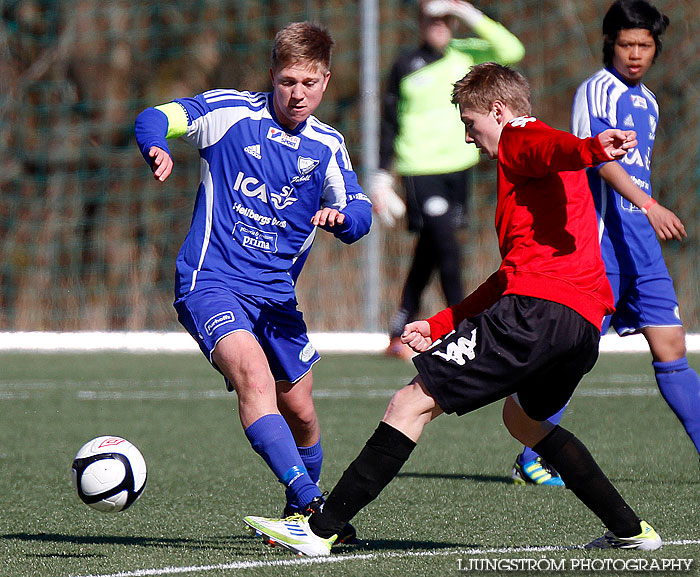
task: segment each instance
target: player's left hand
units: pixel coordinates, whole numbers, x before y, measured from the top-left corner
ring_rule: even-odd
[[[674,238],[680,240],[687,236],[685,228],[679,217],[672,211],[657,203],[650,207],[647,211],[647,218],[658,236],[662,240],[670,240]]]
[[[598,137],[600,143],[610,158],[614,160],[621,158],[626,155],[628,150],[637,146],[638,142],[636,138],[636,132],[631,130],[607,129],[599,134]]]
[[[314,216],[312,217],[311,222],[314,226],[331,227],[338,225],[342,225],[345,221],[345,214],[335,209],[327,207],[324,208],[316,212]]]

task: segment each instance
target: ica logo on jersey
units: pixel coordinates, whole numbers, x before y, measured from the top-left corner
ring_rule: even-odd
[[[235,191],[241,192],[246,196],[250,198],[256,198],[264,203],[268,203],[268,194],[266,185],[254,177],[248,177],[243,172],[239,172],[233,187]],[[286,208],[298,200],[294,195],[294,188],[290,186],[285,185],[280,192],[271,192],[269,195],[274,206],[278,209]]]
[[[647,148],[647,153],[643,158],[639,149],[640,148],[629,149],[628,153],[619,161],[625,164],[631,166],[636,166],[644,168],[650,170],[651,152],[650,148]]]

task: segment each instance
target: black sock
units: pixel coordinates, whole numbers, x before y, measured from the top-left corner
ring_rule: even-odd
[[[416,443],[399,431],[386,423],[381,422],[358,456],[348,467],[328,497],[321,512],[313,514],[310,519],[310,527],[316,535],[326,538],[338,533],[359,511],[377,497],[382,490],[396,475],[409,457]]]
[[[554,466],[561,476],[567,487],[594,513],[598,516],[609,530],[619,537],[631,537],[640,533],[640,519],[624,500],[600,468],[587,449],[572,433],[558,425],[551,433],[533,447],[533,450]]]

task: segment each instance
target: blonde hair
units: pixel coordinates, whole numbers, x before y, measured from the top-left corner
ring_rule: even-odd
[[[523,75],[511,68],[492,62],[486,62],[472,67],[466,76],[454,84],[452,102],[462,108],[488,112],[495,101],[500,100],[517,116],[529,115],[531,113],[530,90],[529,84]]]
[[[280,30],[275,36],[271,56],[271,67],[274,72],[288,66],[297,64],[318,69],[323,72],[330,71],[331,55],[334,42],[329,33],[324,29],[307,21],[291,23]]]

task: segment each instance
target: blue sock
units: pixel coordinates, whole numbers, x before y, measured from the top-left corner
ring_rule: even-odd
[[[321,445],[320,437],[319,439],[314,445],[307,447],[297,447],[300,455],[310,477],[314,483],[319,483],[323,459],[323,451]]]
[[[696,450],[700,453],[700,378],[695,370],[690,368],[686,356],[674,361],[666,362],[653,362],[657,384],[663,397],[681,422],[695,446]]]
[[[317,496],[321,495],[319,488],[311,478],[304,466],[289,426],[280,414],[268,414],[260,418],[245,429],[245,433],[253,448],[265,461],[281,483],[286,487],[287,494],[292,496],[302,507],[306,505]]]
[[[518,458],[518,462],[522,465],[529,462],[535,460],[539,456],[532,448],[524,446],[521,454]],[[550,422],[555,425],[559,424],[568,405],[568,402],[565,406],[552,416],[547,419]]]
[[[321,472],[323,457],[323,452],[320,439],[315,444],[307,447],[297,447],[300,456],[311,480],[318,485]],[[294,509],[299,509],[300,507],[289,490],[287,492],[287,506]]]

